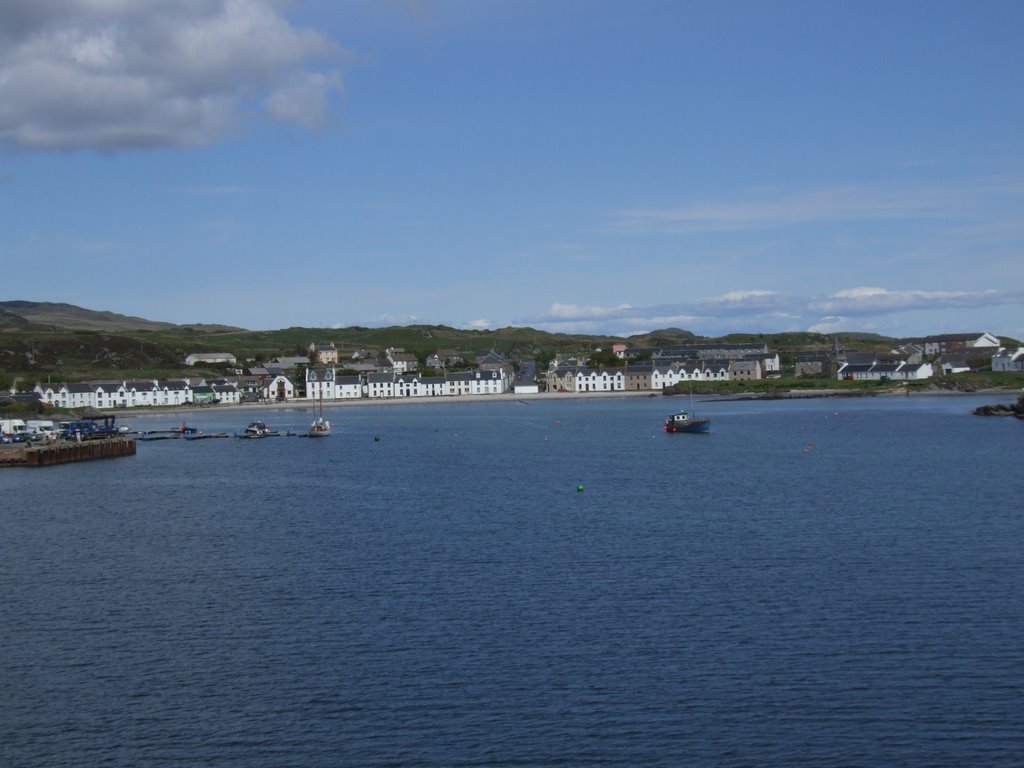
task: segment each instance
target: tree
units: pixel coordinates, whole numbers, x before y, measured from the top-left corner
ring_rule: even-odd
[[[605,367],[621,367],[622,361],[610,350],[599,350],[592,353],[588,359],[588,366],[592,368]]]

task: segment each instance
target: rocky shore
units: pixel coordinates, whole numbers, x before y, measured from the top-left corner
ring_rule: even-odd
[[[975,409],[974,413],[977,415],[992,416],[1013,416],[1019,419],[1024,419],[1024,395],[1021,395],[1016,403],[1009,405],[1002,404],[981,406]]]

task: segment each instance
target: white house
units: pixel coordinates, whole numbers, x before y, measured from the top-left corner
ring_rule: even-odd
[[[706,360],[703,372],[703,380],[712,381],[727,381],[730,377],[729,367],[731,362],[727,359]]]
[[[930,378],[934,375],[934,370],[931,363],[903,363],[896,372],[896,378],[907,380],[920,380]]]
[[[344,399],[358,399],[364,396],[364,390],[361,378],[357,375],[337,376],[335,368],[320,369],[306,368],[306,399],[330,401]]]
[[[394,348],[386,348],[386,356],[396,374],[403,374],[416,369],[418,366],[417,358],[413,355]]]
[[[496,394],[506,391],[504,387],[501,371],[497,370],[482,371],[478,370],[446,374],[446,394],[454,396]]]
[[[781,361],[778,353],[772,353],[758,358],[761,364],[763,375],[768,376],[772,374],[776,374],[781,372]]]
[[[357,375],[335,376],[335,399],[360,399],[363,395],[363,385],[361,377]]]
[[[216,353],[191,353],[182,360],[185,365],[193,366],[197,364],[212,364],[224,362],[234,365],[237,362],[235,356],[229,353],[223,352]]]
[[[929,363],[877,363],[870,363],[846,364],[840,368],[837,375],[838,379],[883,381],[890,380],[915,380],[931,378],[934,374],[933,366]]]
[[[72,409],[79,409],[87,407],[98,407],[97,403],[96,390],[92,385],[82,382],[77,383],[71,383],[62,388],[62,396],[63,402],[60,403],[61,407]]]
[[[1001,346],[998,337],[986,332],[935,335],[926,337],[921,341],[926,356],[955,352],[964,352],[988,350],[995,351]]]
[[[445,395],[445,386],[444,377],[433,376],[429,377],[422,377],[412,374],[396,377],[394,385],[394,393],[396,397],[433,397]]]
[[[91,383],[95,396],[95,408],[102,408],[127,407],[128,402],[127,391],[123,382],[111,381],[97,382]]]
[[[336,392],[335,369],[331,368],[316,369],[312,367],[305,368],[306,394],[306,399],[315,400],[336,400]]]
[[[159,387],[159,405],[171,406],[184,404],[192,402],[190,384],[189,380],[166,380]]]
[[[295,398],[295,390],[294,385],[288,377],[280,373],[269,380],[264,393],[264,397],[271,400],[287,401]]]
[[[156,380],[139,380],[137,381],[128,381],[124,382],[125,399],[126,399],[125,406],[132,407],[153,406],[159,404],[159,388]]]
[[[941,356],[941,368],[944,375],[971,372],[971,367],[965,354],[949,354]]]
[[[676,365],[655,365],[651,370],[650,378],[652,390],[659,391],[667,387],[673,386],[686,377],[685,370]]]
[[[600,392],[623,391],[625,387],[624,371],[620,369],[601,369],[579,368],[576,372],[576,392]]]
[[[224,405],[233,405],[241,403],[241,393],[238,388],[234,383],[226,381],[215,382],[210,385],[214,392],[215,396],[215,401]]]
[[[512,389],[517,394],[528,395],[539,394],[539,384],[535,381],[515,380]]]
[[[33,391],[37,393],[41,401],[52,406],[61,406],[61,384],[53,384],[47,383],[46,385],[38,384],[34,387]]]
[[[992,357],[991,366],[993,372],[1024,372],[1024,348],[1019,348],[1015,351],[1011,350],[1003,350]]]
[[[393,373],[387,373],[372,373],[367,375],[364,387],[365,395],[370,398],[390,398],[395,396],[395,378]]]

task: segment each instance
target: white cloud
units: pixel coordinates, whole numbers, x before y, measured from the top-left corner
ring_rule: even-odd
[[[484,319],[477,319],[469,322],[466,327],[471,330],[486,330],[491,328],[491,321]]]
[[[318,32],[295,27],[283,16],[279,0],[190,0],[186,2],[146,3],[123,0],[8,0],[0,6],[0,92],[0,140],[28,149],[103,149],[201,145],[217,141],[236,129],[246,107],[262,101],[267,115],[276,120],[309,128],[323,123],[332,95],[341,92],[342,48]]]
[[[652,328],[680,327],[702,335],[718,335],[731,332],[775,332],[805,330],[828,333],[844,330],[874,330],[892,325],[893,316],[903,313],[935,312],[936,327],[947,327],[950,310],[987,310],[996,306],[1024,305],[1024,293],[1009,291],[903,291],[874,287],[858,287],[837,291],[829,295],[809,297],[784,294],[766,290],[741,290],[673,305],[641,307],[625,304],[608,307],[555,303],[547,314],[526,318],[518,323],[557,332],[607,334],[614,328],[617,335],[641,333]]]
[[[949,221],[960,221],[985,211],[991,196],[1019,198],[1022,189],[1016,184],[981,185],[885,186],[838,185],[787,194],[776,190],[753,195],[743,200],[716,202],[698,202],[676,207],[629,209],[615,212],[610,229],[615,232],[630,234],[653,232],[686,233],[762,229],[822,222],[853,222],[943,219]]]
[[[1024,293],[992,290],[981,291],[923,291],[919,290],[897,291],[880,288],[863,287],[843,290],[827,296],[811,299],[808,303],[808,308],[812,313],[831,314],[859,315],[909,311],[921,309],[939,310],[945,308],[978,308],[1004,304],[1021,303]]]
[[[275,89],[265,101],[266,110],[279,121],[285,123],[292,123],[308,129],[316,128],[322,126],[326,120],[331,92],[342,91],[341,78],[337,73],[302,72],[294,73],[288,81]]]
[[[841,332],[850,329],[850,322],[848,318],[832,316],[823,318],[818,322],[808,327],[807,331],[815,333],[827,334]]]
[[[574,304],[553,303],[549,311],[550,317],[555,318],[563,317],[568,318],[597,318],[617,316],[631,309],[630,305],[624,304],[606,308],[597,306],[582,306]]]
[[[399,315],[391,314],[384,314],[379,316],[374,321],[356,323],[358,325],[372,327],[382,327],[402,325],[415,324],[419,322],[418,316],[410,314]]]

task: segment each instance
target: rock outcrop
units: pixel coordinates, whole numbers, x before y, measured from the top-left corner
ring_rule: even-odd
[[[995,416],[1014,416],[1020,419],[1024,419],[1024,395],[1021,395],[1016,403],[1011,405],[987,405],[976,408],[974,412],[976,415]]]

